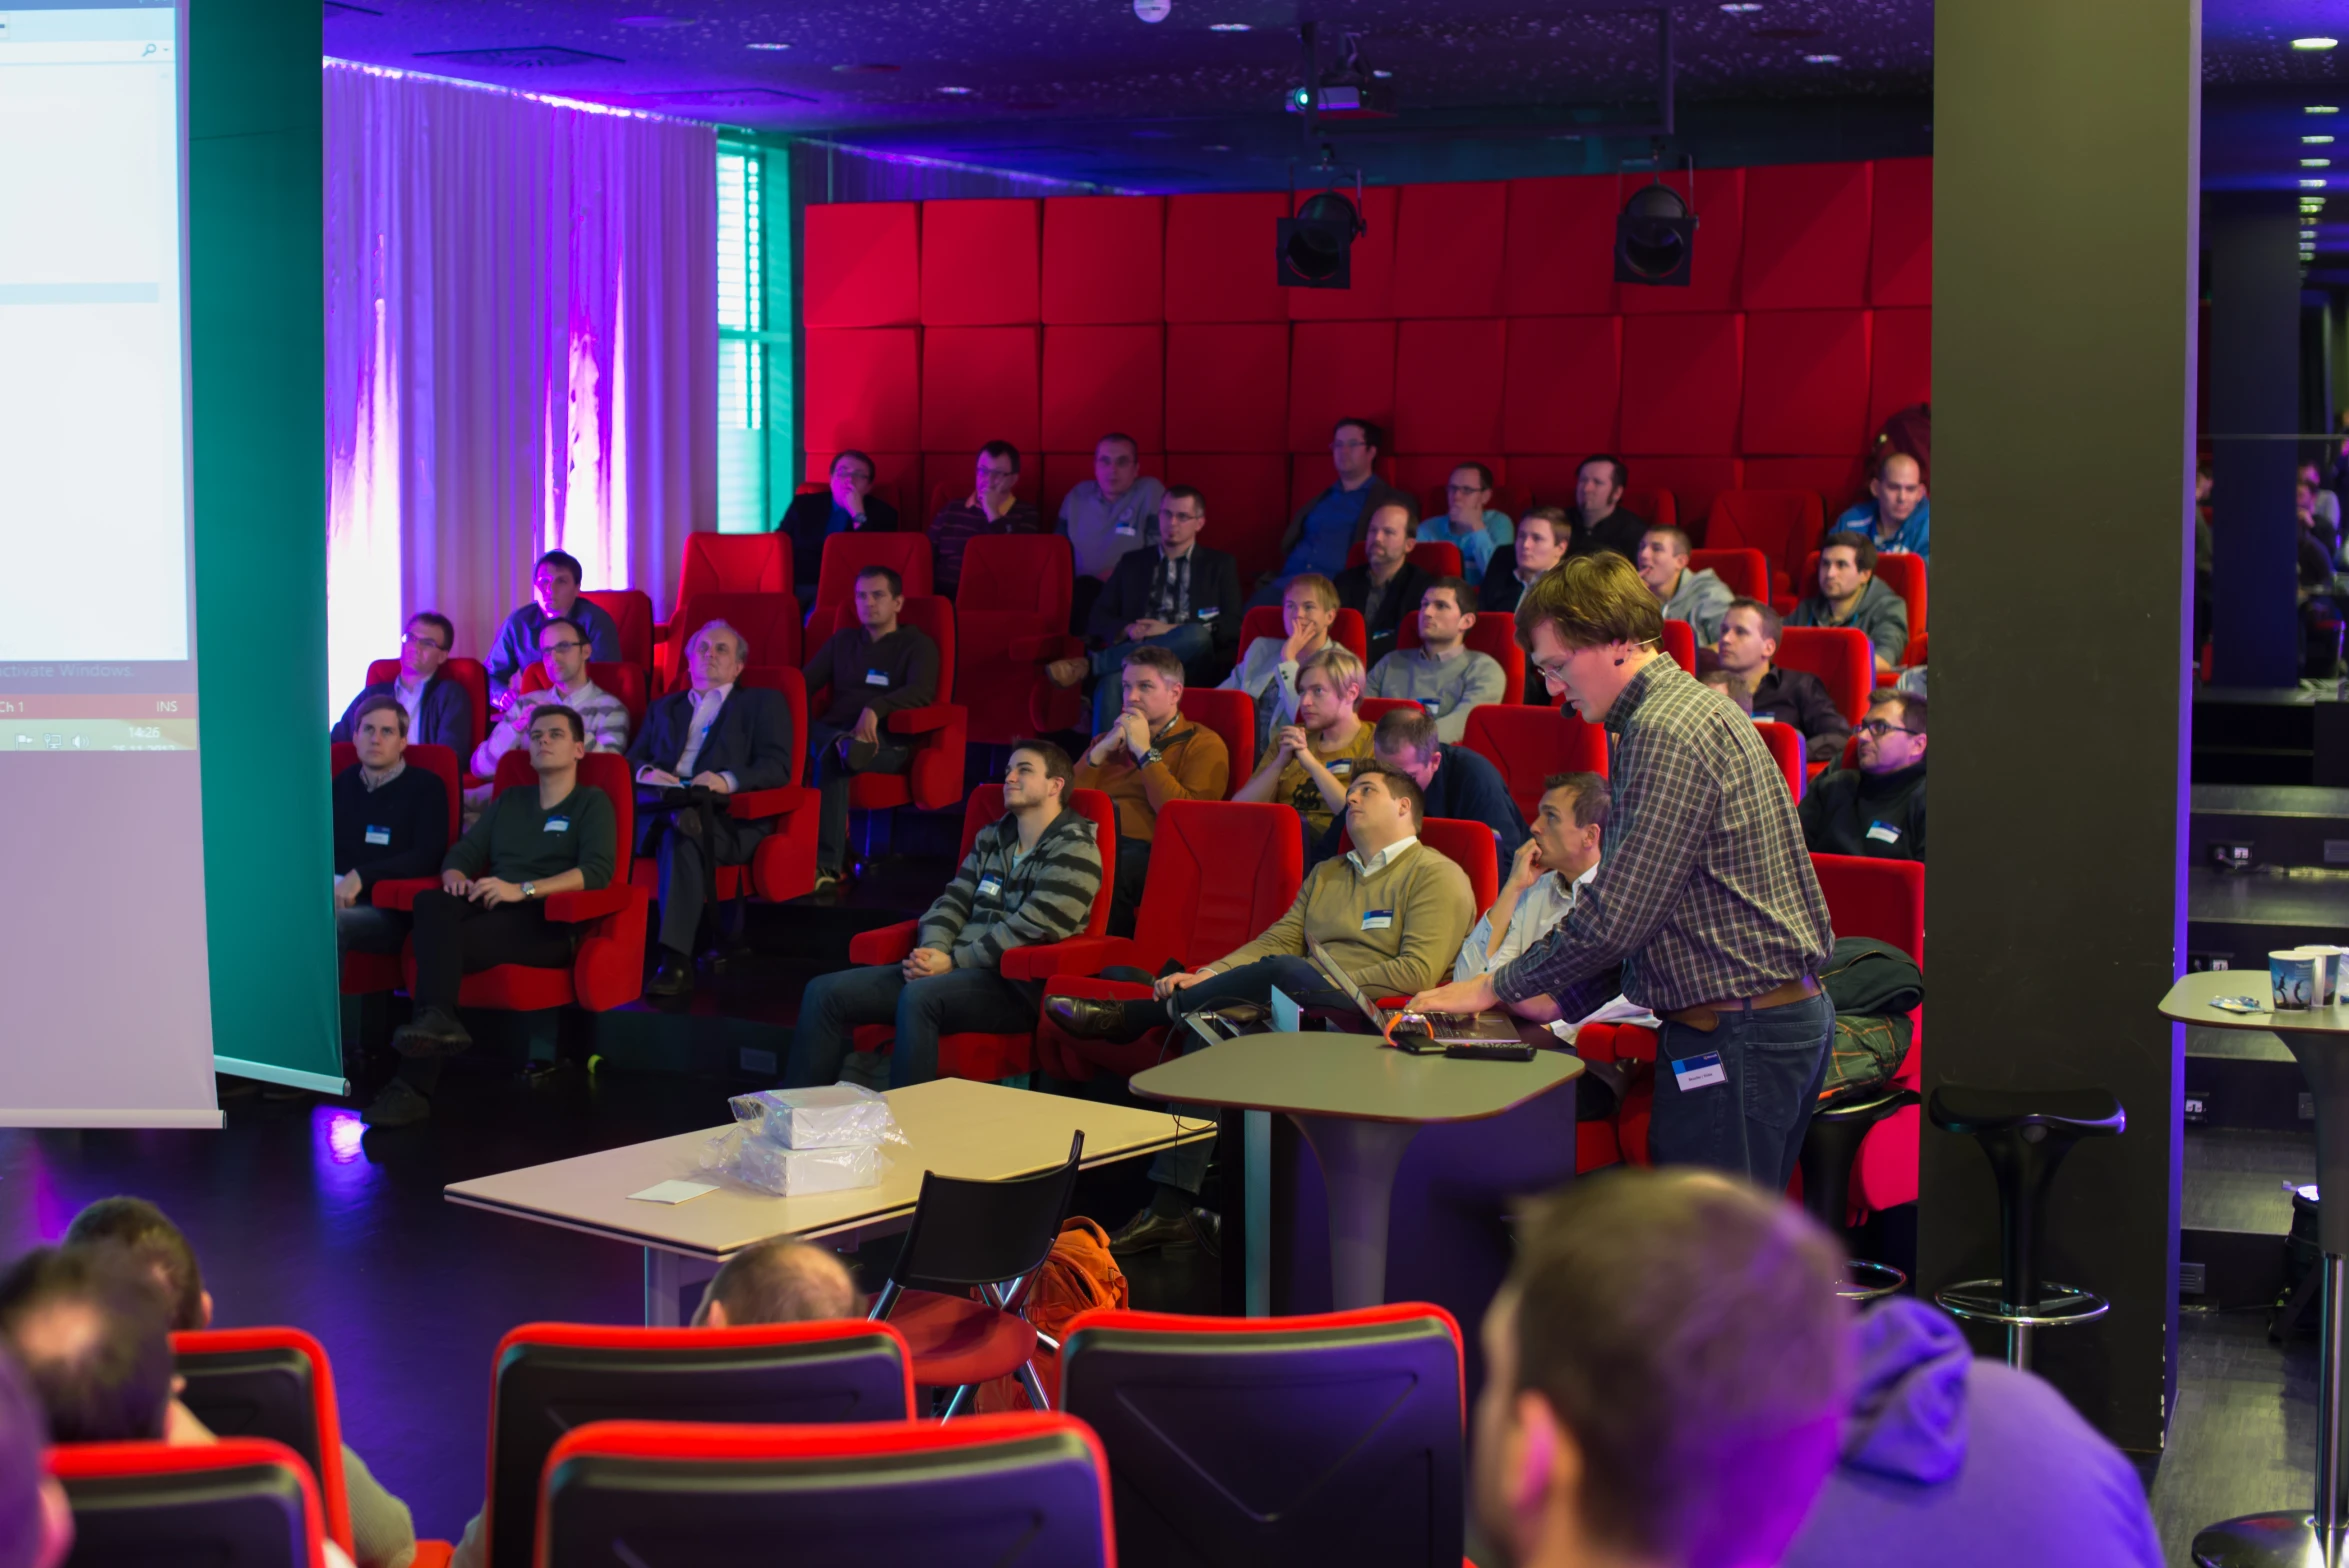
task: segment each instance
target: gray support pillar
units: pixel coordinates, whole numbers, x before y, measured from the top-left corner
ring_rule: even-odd
[[[2290,192],[2229,192],[2209,199],[2211,313],[2208,430],[2214,470],[2213,676],[2215,684],[2250,687],[2290,687],[2298,680],[2294,484],[2298,443],[2276,438],[2300,430],[2300,298],[2296,205]]]
[[[1929,1024],[1922,1044],[1924,1081],[2013,1088],[2102,1085],[2126,1106],[2127,1134],[2082,1143],[2053,1187],[2042,1271],[2111,1299],[2104,1322],[2041,1334],[2036,1364],[2100,1429],[2133,1450],[2159,1447],[2170,1401],[2179,1192],[2181,1044],[2156,1012],[2183,941],[2194,330],[2196,313],[2200,7],[2195,0],[1966,0],[1936,7],[1935,514],[1944,520],[1932,565],[1943,653],[1932,718],[1935,850],[1928,885]],[[1920,1293],[1999,1272],[1999,1206],[1989,1165],[1973,1141],[1925,1127],[1921,1146]]]

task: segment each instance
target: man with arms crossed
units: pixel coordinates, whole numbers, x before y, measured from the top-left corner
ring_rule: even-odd
[[[1754,724],[1660,653],[1661,608],[1630,562],[1609,552],[1574,558],[1530,589],[1518,611],[1518,636],[1551,689],[1614,737],[1613,809],[1600,870],[1561,925],[1496,973],[1441,986],[1412,1000],[1415,1010],[1473,1012],[1547,995],[1569,1019],[1583,1017],[1613,994],[1615,965],[1622,964],[1622,993],[1661,1016],[1650,1145],[1655,1163],[1704,1164],[1747,1175],[1768,1192],[1782,1191],[1791,1177],[1827,1060],[1834,1013],[1815,976],[1830,954],[1833,936],[1793,801]]]

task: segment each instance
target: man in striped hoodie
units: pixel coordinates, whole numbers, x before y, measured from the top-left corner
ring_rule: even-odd
[[[1072,760],[1058,745],[1032,740],[1013,748],[1004,778],[1005,815],[979,832],[956,875],[919,921],[914,948],[901,963],[835,971],[812,980],[803,997],[785,1074],[786,1087],[826,1086],[838,1080],[858,1024],[892,1024],[895,1031],[890,1077],[893,1089],[935,1078],[939,1035],[949,1026],[959,1031],[1009,1033],[1033,1029],[1039,1012],[1041,982],[1005,980],[998,967],[1006,950],[1060,941],[1085,926],[1104,872],[1093,821],[1066,805],[1073,782]]]

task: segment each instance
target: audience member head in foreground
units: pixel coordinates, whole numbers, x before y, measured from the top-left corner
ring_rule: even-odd
[[[728,1328],[860,1317],[863,1301],[844,1263],[830,1250],[791,1238],[777,1238],[756,1245],[730,1258],[711,1279],[692,1321],[695,1327]]]
[[[70,1550],[73,1534],[70,1509],[61,1485],[44,1471],[44,1457],[48,1446],[45,1415],[23,1371],[9,1355],[0,1352],[0,1568],[56,1568]]]
[[[59,1443],[139,1441],[164,1439],[173,1398],[174,1369],[166,1312],[147,1265],[130,1249],[115,1244],[35,1249],[0,1277],[0,1335],[23,1367],[47,1414],[51,1439]]]
[[[1852,1375],[1848,1308],[1834,1295],[1841,1250],[1812,1220],[1784,1201],[1715,1174],[1624,1169],[1575,1185],[1521,1213],[1516,1265],[1483,1323],[1487,1375],[1474,1432],[1474,1482],[1479,1521],[1496,1558],[1514,1568],[1633,1564],[1664,1568],[1744,1568],[1777,1562],[1832,1468]]]

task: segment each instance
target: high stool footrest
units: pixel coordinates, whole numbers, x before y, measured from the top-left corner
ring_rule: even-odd
[[[1894,1265],[1870,1260],[1852,1259],[1845,1264],[1842,1279],[1837,1283],[1836,1294],[1844,1300],[1864,1304],[1896,1294],[1908,1285],[1908,1275]]]
[[[2051,1280],[2042,1282],[2045,1293],[2037,1302],[2012,1306],[2004,1301],[2003,1280],[1984,1279],[1958,1283],[1935,1293],[1935,1301],[1952,1314],[1962,1319],[2026,1328],[2071,1326],[2100,1319],[2109,1309],[2109,1302],[2099,1295]]]

